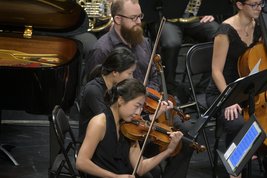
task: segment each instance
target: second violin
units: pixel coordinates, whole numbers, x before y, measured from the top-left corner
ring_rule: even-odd
[[[152,114],[153,113],[155,112],[155,108],[157,107],[158,102],[161,95],[159,92],[151,88],[146,88],[147,93],[146,94],[147,97],[146,98],[144,109],[146,111]],[[171,112],[171,116],[177,115],[181,117],[182,121],[185,121],[190,120],[190,115],[188,114],[183,113],[175,104],[176,104],[174,97],[170,95],[168,95],[168,100],[170,100],[174,105],[173,109],[169,112]],[[170,125],[172,125],[171,123]]]

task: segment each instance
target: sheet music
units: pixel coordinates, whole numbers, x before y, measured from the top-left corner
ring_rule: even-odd
[[[248,76],[255,74],[259,72],[259,66],[261,62],[261,57],[250,72]],[[239,81],[246,77],[245,75],[245,77],[241,77],[235,80],[235,82]]]
[[[252,75],[258,72],[259,72],[259,66],[261,62],[261,58],[260,58],[251,71],[249,75]]]

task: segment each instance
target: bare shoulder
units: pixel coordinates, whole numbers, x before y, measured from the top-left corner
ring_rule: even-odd
[[[91,121],[97,123],[100,121],[102,121],[106,120],[106,115],[103,113],[101,113],[97,115],[92,118]]]
[[[232,26],[234,26],[234,21],[235,17],[233,16],[231,17],[230,17],[223,21],[223,23],[228,24]]]
[[[90,120],[90,121],[87,128],[87,133],[93,133],[95,135],[99,135],[101,139],[102,138],[103,138],[105,134],[106,128],[106,115],[103,113],[100,114],[95,116]]]
[[[95,127],[102,127],[102,128],[106,126],[106,115],[104,113],[100,113],[102,114],[99,114],[95,116],[90,120],[89,125],[89,126],[91,125]]]

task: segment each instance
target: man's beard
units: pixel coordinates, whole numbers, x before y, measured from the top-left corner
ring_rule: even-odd
[[[136,25],[131,28],[130,29],[126,27],[123,24],[121,27],[121,34],[125,41],[130,44],[130,45],[135,46],[142,43],[144,39],[143,34],[143,30],[141,26],[140,25]]]

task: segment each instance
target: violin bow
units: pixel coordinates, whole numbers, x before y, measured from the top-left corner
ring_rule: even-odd
[[[151,68],[153,59],[156,52],[157,44],[158,46],[159,38],[160,38],[163,27],[166,21],[166,18],[164,17],[162,17],[160,25],[158,31],[154,45],[150,59],[147,70],[143,84],[145,86],[147,86],[148,81],[148,77],[150,73]]]
[[[144,151],[145,146],[149,136],[152,130],[152,128],[159,110],[161,106],[162,99],[162,95],[159,100],[158,104],[153,117],[146,135],[141,149],[140,152],[137,163],[136,164],[132,173],[132,175],[135,175],[138,168],[140,164],[141,158]]]

